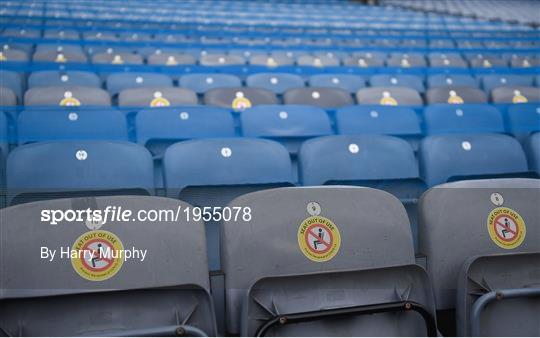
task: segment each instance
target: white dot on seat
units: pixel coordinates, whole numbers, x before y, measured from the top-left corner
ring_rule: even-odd
[[[379,114],[377,111],[371,111],[370,114],[371,117],[374,118],[378,118]]]
[[[340,80],[337,78],[335,77],[331,79],[332,83],[337,84],[339,84]]]
[[[221,150],[221,155],[226,158],[231,157],[232,155],[232,150],[228,147],[223,147]]]
[[[279,117],[282,119],[287,119],[288,117],[288,113],[284,111],[280,111],[282,112],[279,112]]]
[[[138,76],[137,78],[136,76],[135,82],[139,84],[142,83],[143,83],[144,79],[142,77]]]
[[[319,99],[320,97],[320,93],[316,91],[312,92],[312,98],[315,99]]]
[[[75,155],[77,160],[82,161],[86,160],[88,156],[87,152],[84,150],[78,150]]]
[[[78,119],[78,114],[74,112],[72,112],[68,114],[68,119],[71,121],[77,121]]]
[[[351,143],[353,144],[349,144],[348,148],[349,152],[355,154],[359,152],[359,148],[357,144]]]
[[[62,75],[60,78],[62,82],[67,82],[69,79],[68,75]]]
[[[206,79],[206,83],[211,84],[215,81],[214,80],[212,77],[207,77]]]
[[[469,151],[473,148],[472,147],[471,143],[467,141],[463,141],[462,143],[462,147],[465,151]]]
[[[189,119],[189,113],[187,112],[182,112],[179,114],[180,118],[180,119],[185,120]]]
[[[270,83],[274,85],[278,83],[278,79],[276,77],[272,77],[271,79],[270,77]]]
[[[456,111],[456,115],[460,117],[464,115],[464,113],[461,109],[457,109]]]

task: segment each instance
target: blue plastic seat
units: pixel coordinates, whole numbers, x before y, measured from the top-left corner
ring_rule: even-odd
[[[128,131],[127,122],[124,114],[119,111],[110,109],[101,110],[75,110],[67,109],[45,110],[28,110],[21,112],[18,118],[18,144],[24,144],[33,142],[52,141],[85,140],[109,140],[128,141]]]
[[[520,75],[504,74],[502,75],[484,75],[482,78],[482,85],[484,90],[489,93],[494,89],[498,87],[513,86],[533,86],[533,76]]]
[[[419,118],[414,110],[407,107],[379,106],[358,105],[360,106],[351,106],[342,108],[336,111],[336,128],[338,134],[347,135],[353,135],[376,134],[396,136],[405,139],[410,142],[415,151],[418,146],[418,141],[422,135]]]
[[[364,78],[358,75],[346,74],[317,74],[311,76],[308,81],[310,87],[323,87],[338,88],[346,90],[352,93],[356,93],[360,89],[365,87],[365,82]]]
[[[242,130],[242,134],[247,137],[258,137],[271,139],[282,143],[287,149],[291,155],[296,155],[302,142],[310,138],[332,134],[331,123],[327,113],[322,109],[314,106],[294,105],[260,105],[243,111],[240,116]]]
[[[370,85],[373,87],[390,87],[394,86],[401,87],[406,87],[411,88],[415,90],[420,93],[425,92],[425,87],[422,78],[418,76],[414,75],[403,75],[399,74],[395,75],[380,74],[371,76],[370,81]]]
[[[65,71],[65,72],[50,70],[52,71],[37,71],[31,73],[28,79],[28,88],[52,86],[76,86],[97,87],[101,87],[101,80],[95,73],[84,71]]]
[[[193,140],[181,142],[171,145],[166,151],[163,157],[163,173],[167,196],[180,199],[187,202],[193,206],[206,207],[224,207],[233,199],[246,193],[264,189],[292,185],[293,180],[291,162],[288,152],[284,147],[275,141],[259,139],[243,138]],[[220,254],[219,223],[214,221],[206,222],[209,266],[210,270],[220,269]]]
[[[424,116],[425,130],[427,135],[440,134],[450,134],[459,133],[463,134],[478,133],[505,133],[504,121],[500,111],[496,108],[492,106],[480,104],[468,104],[458,105],[439,104],[428,106],[424,109]]]
[[[304,87],[305,83],[301,77],[297,75],[286,73],[258,73],[248,76],[246,79],[246,84],[248,87],[261,88],[266,89],[272,91],[277,94],[283,94],[287,90],[293,88],[300,87]]]
[[[134,73],[130,72],[128,73],[113,73],[108,76],[106,82],[106,88],[112,96],[116,95],[125,89],[147,87],[172,87],[173,85],[172,79],[168,75],[157,73]]]
[[[460,74],[436,74],[434,75],[429,75],[427,79],[428,88],[447,87],[451,86],[468,87],[478,87],[478,81],[470,75]]]
[[[0,151],[2,155],[1,159],[0,157],[0,163],[6,157],[9,151],[9,147],[8,120],[6,115],[4,112],[0,111]],[[1,178],[0,182],[2,182]]]
[[[506,176],[527,176],[527,161],[522,148],[517,140],[507,135],[495,134],[465,134],[461,135],[446,135],[428,136],[421,141],[419,152],[419,159],[421,175],[429,187],[451,181],[480,178]]]
[[[183,107],[154,109],[146,109],[138,112],[136,118],[137,143],[145,146],[157,157],[161,157],[167,147],[176,142],[192,139],[223,137],[231,137],[235,136],[235,130],[233,118],[229,110],[214,107],[194,106],[187,106]]]
[[[224,74],[217,74],[209,73],[207,74],[199,73],[197,74],[190,74],[184,75],[180,77],[179,82],[180,87],[188,88],[194,90],[197,94],[202,94],[209,90],[217,88],[236,87],[242,86],[242,82],[238,77],[234,75]]]
[[[8,204],[18,204],[24,202],[76,195],[79,196],[113,194],[153,194],[154,190],[153,164],[150,153],[143,147],[132,143],[116,141],[55,141],[34,143],[20,146],[10,153],[7,162],[7,174]]]

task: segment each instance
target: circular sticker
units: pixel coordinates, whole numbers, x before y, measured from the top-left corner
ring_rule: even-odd
[[[301,252],[309,259],[315,262],[325,262],[330,260],[339,252],[341,241],[339,230],[335,224],[330,220],[321,216],[313,216],[305,219],[301,224],[298,231],[298,242]]]
[[[492,210],[488,217],[487,222],[488,231],[491,238],[495,244],[504,249],[513,249],[519,247],[525,239],[526,233],[526,226],[522,217],[515,210],[505,207],[500,207]]]
[[[123,263],[123,259],[118,253],[123,252],[124,248],[122,243],[116,235],[110,232],[101,230],[97,230],[84,233],[76,240],[72,247],[72,252],[78,253],[72,256],[71,260],[74,270],[82,277],[91,281],[104,281],[114,276],[120,269]]]

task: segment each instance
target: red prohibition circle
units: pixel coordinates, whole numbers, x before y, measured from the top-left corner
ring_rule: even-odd
[[[84,266],[88,269],[92,271],[99,272],[103,271],[107,269],[112,265],[113,261],[112,259],[108,258],[102,258],[102,261],[103,260],[108,263],[108,264],[101,268],[96,268],[89,265],[84,256],[82,258],[81,256],[81,261]],[[110,247],[111,249],[115,249],[111,242],[108,241],[104,239],[93,239],[89,241],[83,246],[82,250],[91,250],[87,248],[92,244],[96,242],[100,242],[104,243]]]
[[[504,214],[501,214],[494,219],[493,224],[493,228],[496,235],[501,241],[506,242],[511,242],[515,240],[518,236],[520,231],[517,221],[512,217],[508,215]],[[498,231],[497,230],[497,225],[501,225],[504,224],[498,221],[502,218],[508,218],[512,220],[516,227],[516,231],[515,232],[510,229],[507,229],[514,235],[512,238],[508,239],[501,236],[500,236]]]
[[[328,227],[326,225],[318,223],[314,223],[307,228],[305,232],[305,236],[304,236],[307,247],[310,251],[316,254],[323,254],[328,252],[331,248],[333,244],[333,237],[332,233]],[[329,242],[324,241],[325,246],[327,247],[323,250],[316,250],[312,248],[308,239],[309,235],[310,234],[316,238],[317,238],[317,234],[312,231],[314,227],[319,227],[324,229],[328,232],[330,239],[329,237]]]

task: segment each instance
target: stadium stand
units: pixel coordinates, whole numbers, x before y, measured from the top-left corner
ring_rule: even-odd
[[[323,0],[281,1],[211,0],[205,1],[85,0],[8,0],[0,2],[0,272],[0,336],[55,336],[268,335],[272,336],[449,335],[540,335],[537,323],[539,242],[540,168],[540,17],[536,0]],[[70,246],[80,235],[113,231],[128,246],[142,246],[154,252],[142,265],[127,261],[114,277],[98,283],[81,275],[70,259],[47,264],[32,254],[42,246]],[[187,210],[177,222],[77,221],[50,226],[38,220],[40,209],[105,208],[107,204],[139,209]],[[225,219],[226,207],[250,208],[250,221]],[[318,232],[298,234],[303,223],[318,217]],[[324,258],[329,239],[340,242],[330,258]],[[198,221],[190,211],[201,210]]]

